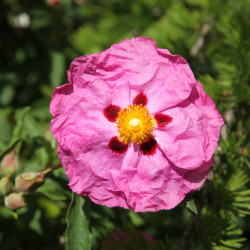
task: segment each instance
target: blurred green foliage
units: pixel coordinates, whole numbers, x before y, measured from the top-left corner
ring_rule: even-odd
[[[126,249],[127,242],[117,240],[112,233],[123,228],[131,241],[130,249],[179,249],[208,249],[250,249],[250,186],[249,182],[250,170],[249,156],[250,102],[250,0],[137,0],[46,0],[42,1],[22,0],[1,0],[0,5],[0,134],[0,162],[9,154],[15,155],[15,165],[7,175],[3,170],[0,174],[3,188],[8,193],[17,191],[8,188],[15,185],[15,178],[22,173],[31,171],[40,172],[45,171],[45,183],[34,192],[23,194],[27,205],[15,211],[4,205],[4,195],[0,195],[0,249],[64,249],[65,245],[70,249],[112,249],[112,245],[117,249]],[[167,48],[174,54],[180,54],[187,59],[197,79],[201,81],[206,91],[215,101],[225,120],[225,124],[221,132],[221,138],[210,175],[204,187],[193,194],[171,211],[160,211],[156,213],[137,213],[119,208],[112,209],[94,204],[87,198],[74,197],[71,203],[71,192],[67,185],[68,180],[62,168],[57,168],[59,161],[56,153],[57,145],[49,130],[50,117],[49,104],[54,87],[67,83],[66,72],[73,58],[86,54],[99,52],[124,39],[135,36],[147,36],[156,41],[158,47]],[[85,248],[74,248],[84,239],[77,232],[87,239]],[[73,223],[72,216],[80,219],[82,223]],[[154,244],[143,235],[152,236]]]

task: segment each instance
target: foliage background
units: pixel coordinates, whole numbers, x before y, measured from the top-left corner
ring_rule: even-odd
[[[29,192],[24,195],[26,206],[14,211],[4,205],[4,198],[11,190],[0,196],[0,249],[64,249],[65,245],[69,249],[160,249],[250,249],[250,191],[249,136],[250,118],[247,112],[250,108],[250,0],[137,0],[46,0],[42,1],[22,0],[1,0],[0,6],[0,160],[13,151],[19,162],[17,171],[8,177],[10,182],[14,184],[14,179],[22,173],[30,171],[41,171],[59,163],[56,152],[57,145],[49,130],[50,121],[49,104],[52,92],[55,87],[67,83],[66,72],[71,61],[78,56],[102,51],[112,44],[134,36],[147,36],[157,41],[157,47],[167,48],[174,54],[180,54],[187,59],[197,79],[202,82],[206,91],[215,101],[225,121],[212,170],[205,185],[172,210],[153,213],[137,213],[119,208],[112,209],[93,204],[88,198],[82,198],[72,195],[62,168],[47,172],[44,184],[33,192]],[[121,238],[125,236],[125,240],[115,238],[111,231],[123,232]],[[154,238],[154,243],[146,237],[141,232]],[[79,218],[80,223],[74,222],[73,218]],[[1,179],[7,176],[1,173]],[[198,215],[194,214],[197,208]]]

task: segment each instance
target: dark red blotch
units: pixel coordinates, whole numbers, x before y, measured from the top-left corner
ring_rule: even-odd
[[[122,142],[117,138],[119,137],[115,137],[111,138],[111,139],[108,146],[109,146],[109,147],[113,152],[121,154],[127,151],[128,145]]]
[[[151,138],[147,141],[141,144],[140,143],[140,148],[143,154],[146,155],[153,155],[155,152],[157,147],[157,143],[156,141],[153,137],[149,137]]]
[[[142,104],[140,105],[145,106],[147,105],[147,96],[143,93],[142,92],[140,93],[135,97],[133,101],[133,105],[138,105]]]
[[[119,110],[120,112],[120,107],[119,107],[115,105],[110,105],[104,109],[104,116],[111,122],[115,122],[118,116]]]
[[[164,114],[155,114],[154,117],[156,121],[159,128],[160,128],[164,127],[172,121],[172,117],[169,116]]]

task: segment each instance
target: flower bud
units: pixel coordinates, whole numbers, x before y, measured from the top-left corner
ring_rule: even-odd
[[[0,174],[5,175],[10,175],[14,173],[18,170],[19,166],[19,164],[18,159],[16,154],[16,150],[14,149],[4,156],[0,164]]]
[[[30,17],[27,13],[23,12],[25,13],[20,13],[19,15],[14,18],[13,23],[14,27],[20,29],[27,29],[30,25]]]
[[[13,185],[11,181],[9,176],[3,176],[5,177],[1,178],[0,183],[0,195],[4,196],[10,192],[11,190]]]
[[[50,0],[49,3],[49,5],[53,6],[56,7],[54,6],[59,6],[60,5],[60,1],[58,0]]]
[[[26,206],[26,204],[23,197],[21,193],[13,193],[9,194],[9,195],[5,197],[4,201],[6,206],[13,210],[15,210],[22,207]]]
[[[29,172],[23,173],[15,178],[15,187],[17,191],[24,192],[32,192],[34,191],[40,186],[44,183],[44,174],[41,172],[32,172],[33,171]]]

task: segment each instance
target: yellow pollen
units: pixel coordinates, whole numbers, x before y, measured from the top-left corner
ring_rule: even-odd
[[[121,141],[127,144],[131,143],[135,143],[140,144],[148,140],[153,134],[153,130],[156,124],[156,122],[154,118],[150,115],[148,109],[140,104],[141,105],[129,105],[125,108],[119,111],[117,120],[116,121],[119,135],[118,136]]]

